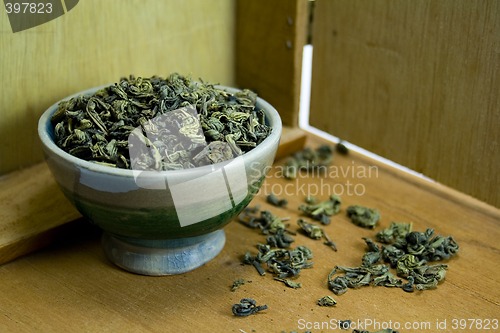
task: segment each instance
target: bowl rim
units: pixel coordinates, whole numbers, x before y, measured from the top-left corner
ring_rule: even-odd
[[[38,135],[44,147],[59,158],[80,168],[99,173],[117,176],[134,178],[136,174],[136,170],[113,167],[98,164],[77,157],[70,154],[58,147],[47,131],[47,127],[51,120],[52,115],[57,109],[60,102],[65,101],[78,96],[91,94],[101,89],[114,85],[114,83],[94,87],[72,94],[56,102],[43,112],[38,121]],[[261,143],[251,150],[241,155],[230,160],[198,167],[186,169],[157,171],[153,171],[157,175],[169,175],[180,174],[192,171],[200,171],[206,169],[213,169],[225,166],[230,162],[238,158],[251,159],[256,159],[260,153],[266,146],[270,146],[279,141],[282,133],[282,122],[278,111],[269,103],[260,97],[257,97],[257,104],[265,113],[271,127],[271,133]],[[220,85],[213,85],[230,93],[234,93],[243,90],[237,88]],[[54,158],[46,153],[46,159]]]

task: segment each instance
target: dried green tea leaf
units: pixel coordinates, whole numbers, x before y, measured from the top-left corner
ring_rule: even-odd
[[[294,238],[290,236],[290,235],[286,233],[285,229],[278,229],[275,233],[268,236],[267,237],[267,244],[271,246],[272,247],[285,248],[289,248],[294,241]]]
[[[337,304],[336,300],[332,297],[327,295],[328,296],[321,297],[323,298],[318,299],[317,304],[320,306],[326,306],[331,307],[336,305]]]
[[[380,231],[376,234],[376,240],[382,243],[389,244],[405,238],[407,234],[412,231],[412,223],[396,222],[392,222],[390,226],[384,230]]]
[[[299,282],[295,282],[289,279],[285,279],[277,278],[275,276],[274,280],[276,280],[282,282],[288,287],[295,289],[301,288],[302,286],[303,285]]]
[[[305,202],[308,204],[313,204],[317,203],[317,198],[313,196],[309,195],[305,198]]]
[[[337,251],[337,247],[335,243],[332,240],[326,233],[327,232],[323,231],[323,235],[326,241],[325,240],[324,244],[330,247],[335,251]]]
[[[403,281],[395,276],[394,274],[388,271],[382,275],[374,277],[372,282],[374,286],[397,287],[402,287],[403,283]]]
[[[243,279],[239,278],[239,279],[234,280],[232,285],[231,287],[231,291],[233,291],[237,290],[240,286],[245,284],[247,282]]]
[[[345,146],[344,141],[340,140],[336,145],[336,150],[339,154],[346,155],[349,153],[349,149]]]
[[[305,215],[310,217],[320,222],[325,225],[330,224],[330,216],[337,214],[340,210],[341,200],[339,196],[332,194],[329,199],[320,203],[314,204],[304,204],[299,206],[299,210],[301,210]]]
[[[357,205],[353,205],[348,207],[346,211],[348,216],[354,224],[361,227],[373,229],[376,225],[380,218],[380,214],[378,210],[365,207]]]
[[[242,298],[239,303],[233,305],[232,307],[232,311],[235,316],[248,316],[254,314],[255,314],[260,311],[268,309],[267,305],[257,306],[255,300],[250,298]]]
[[[297,277],[302,269],[312,267],[313,263],[309,260],[313,259],[311,250],[304,246],[299,246],[294,249],[287,249],[273,248],[269,245],[259,244],[258,247],[259,253],[253,257],[250,253],[246,254],[243,260],[245,264],[253,264],[262,276],[265,272],[261,265],[267,265],[267,270],[279,278],[284,279],[284,278]]]
[[[325,173],[327,166],[333,161],[333,149],[328,145],[323,145],[314,150],[308,147],[307,147],[300,151],[295,153],[286,160],[284,174],[285,178],[290,179],[295,179],[298,175],[302,171],[308,174],[313,172],[320,173]]]
[[[330,275],[328,281],[328,286],[331,291],[336,295],[341,295],[348,291],[348,281],[346,277],[344,276],[336,276],[335,278],[331,278]]]
[[[397,272],[397,275],[401,277],[406,277],[410,275],[410,274],[413,270],[414,269],[423,265],[426,263],[424,260],[419,260],[418,258],[411,254],[405,254],[398,260],[396,268]]]
[[[238,217],[238,219],[241,223],[250,228],[259,228],[263,234],[276,234],[280,230],[285,230],[286,226],[284,222],[287,218],[280,218],[274,215],[268,211],[261,211],[259,216],[257,211],[253,209],[249,210],[245,209]]]
[[[316,239],[320,239],[324,237],[323,229],[320,227],[311,223],[309,223],[303,219],[298,219],[298,221],[297,222],[301,229],[309,238]]]
[[[339,328],[343,330],[351,329],[352,321],[348,319],[346,320],[339,320],[338,323]]]
[[[384,265],[375,265],[371,267],[348,267],[336,266],[330,273],[328,277],[328,286],[336,295],[340,295],[346,292],[348,288],[357,288],[362,286],[366,286],[370,284],[373,276],[380,276],[384,274],[388,271],[388,267]],[[337,274],[341,274],[342,275],[334,276]]]
[[[281,199],[272,193],[266,197],[266,201],[274,206],[279,207],[286,207],[288,203],[289,202],[285,199]]]
[[[418,256],[420,259],[430,261],[436,261],[445,260],[450,258],[458,253],[459,247],[457,242],[451,236],[445,237],[438,235],[434,236],[434,230],[429,228],[424,232],[410,232],[406,237],[406,249],[408,253]],[[404,242],[401,246],[405,246]]]
[[[363,238],[365,241],[367,245],[367,252],[363,255],[362,260],[362,266],[366,267],[370,267],[374,265],[379,262],[382,256],[380,248],[369,238]]]

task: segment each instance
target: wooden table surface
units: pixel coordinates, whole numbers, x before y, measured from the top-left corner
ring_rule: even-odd
[[[252,266],[241,265],[241,257],[248,251],[256,252],[255,245],[265,241],[265,236],[234,221],[225,227],[227,239],[225,247],[217,257],[206,265],[191,272],[177,276],[151,277],[128,273],[110,264],[104,255],[100,245],[100,232],[84,220],[75,221],[50,247],[0,266],[0,332],[306,332],[342,332],[336,325],[338,320],[352,319],[355,328],[375,331],[386,325],[398,328],[400,332],[462,332],[499,331],[500,307],[500,211],[476,200],[446,187],[407,174],[353,152],[346,156],[336,155],[327,177],[314,175],[291,181],[278,177],[282,161],[277,161],[266,180],[260,193],[253,202],[281,217],[290,217],[291,229],[297,229],[298,209],[308,191],[318,191],[319,199],[326,199],[332,191],[340,194],[343,201],[341,212],[335,216],[325,230],[337,244],[338,253],[323,244],[299,234],[292,246],[305,245],[313,250],[313,268],[302,270],[297,281],[302,283],[302,289],[292,289],[273,279],[270,273],[260,276]],[[430,226],[440,235],[452,235],[460,245],[459,254],[447,262],[449,268],[445,280],[435,290],[407,293],[398,288],[363,287],[336,297],[327,287],[327,275],[335,265],[358,266],[365,247],[362,237],[373,237],[377,231],[390,225],[391,221],[413,222],[414,230],[423,231]],[[363,229],[352,224],[346,217],[345,208],[353,203],[376,208],[381,212],[380,225],[374,230]],[[258,304],[266,304],[269,309],[248,317],[235,317],[231,311],[231,305],[246,297],[254,298]],[[264,201],[270,190],[281,196],[285,193],[289,202],[287,208],[272,207]],[[327,295],[333,296],[339,303],[334,307],[319,307],[316,300]],[[233,292],[229,288],[238,277],[250,281]],[[309,135],[308,145],[314,147],[325,140]]]

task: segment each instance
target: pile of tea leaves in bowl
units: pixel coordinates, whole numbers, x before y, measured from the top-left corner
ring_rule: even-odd
[[[51,119],[54,129],[54,139],[57,146],[72,155],[82,159],[113,167],[144,170],[171,170],[191,168],[226,161],[241,155],[257,146],[271,133],[271,127],[267,125],[264,111],[256,107],[257,94],[247,89],[232,93],[212,84],[201,81],[196,81],[175,73],[165,79],[160,77],[143,78],[131,76],[89,95],[81,95],[59,103],[58,107]]]

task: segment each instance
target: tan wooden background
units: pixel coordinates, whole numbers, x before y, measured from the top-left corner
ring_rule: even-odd
[[[500,2],[496,0],[429,0],[407,1],[379,0],[317,0],[314,14],[313,41],[314,49],[311,106],[311,121],[312,125],[431,177],[443,183],[496,206],[500,205]]]
[[[296,126],[298,122],[298,116],[300,97],[302,54],[303,47],[306,43],[308,10],[307,0],[240,0],[237,2],[236,23],[235,56],[236,80],[239,85],[252,89],[269,102],[279,111],[284,124],[290,126]]]
[[[1,52],[0,71],[2,78],[0,93],[0,175],[42,160],[41,147],[38,140],[36,128],[39,116],[47,107],[68,95],[90,87],[115,82],[121,77],[133,74],[138,76],[167,75],[174,71],[222,84],[230,85],[234,84],[234,20],[235,2],[231,0],[178,0],[166,1],[144,0],[110,1],[84,0],[64,15],[50,22],[18,33],[12,33],[7,15],[3,9],[0,13],[0,48]]]

